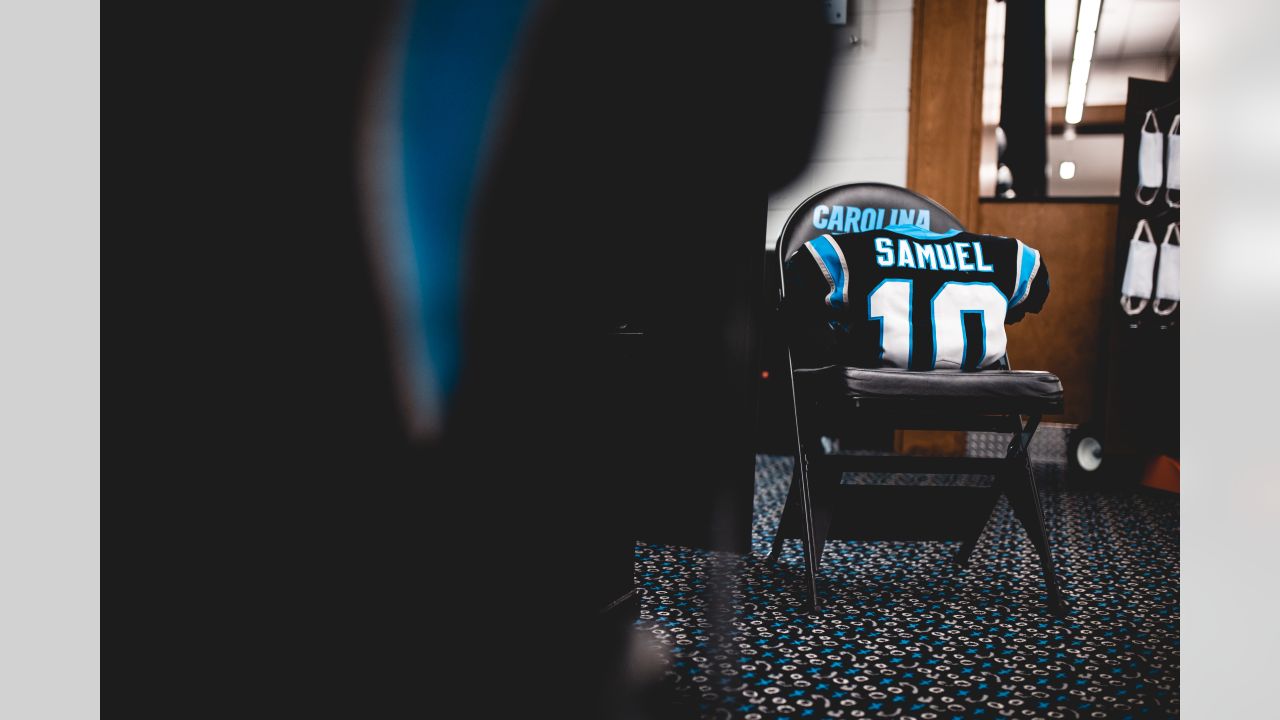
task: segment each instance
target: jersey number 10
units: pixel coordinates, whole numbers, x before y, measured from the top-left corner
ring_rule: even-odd
[[[933,356],[928,368],[952,368],[975,369],[989,365],[1005,355],[1006,345],[1003,329],[1008,300],[993,283],[948,281],[943,284],[930,300],[929,315],[930,329],[933,339]],[[910,368],[913,354],[913,324],[912,319],[913,281],[908,279],[885,279],[867,295],[867,319],[880,322],[881,362],[887,366]]]

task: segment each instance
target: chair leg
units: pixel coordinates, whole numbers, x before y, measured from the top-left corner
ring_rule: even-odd
[[[979,539],[994,512],[1004,486],[1001,476],[997,476],[996,480],[985,489],[985,497],[981,505],[985,510],[978,519],[970,533],[964,537],[961,546],[953,558],[953,562],[960,567],[967,567],[969,561]],[[1013,467],[1023,450],[1023,427],[1021,419],[1016,415],[1011,418],[1016,432],[1007,449],[1006,464],[1010,467],[1001,472],[1014,472]]]
[[[812,498],[813,537],[817,564],[820,568],[833,517],[835,498],[840,482],[842,474],[839,468],[820,462],[817,468],[811,468],[809,472]]]
[[[802,538],[806,571],[806,581],[809,600],[809,611],[815,613],[819,611],[820,601],[817,590],[817,578],[819,570],[819,552],[815,529],[813,495],[810,480],[807,455],[802,450],[800,456],[800,498],[804,530]]]
[[[816,612],[820,605],[816,588],[821,561],[832,520],[835,488],[839,485],[840,473],[826,468],[812,468],[808,462],[806,453],[805,460],[797,458],[793,471],[791,485],[771,548],[765,562],[772,564],[777,562],[784,547],[785,538],[793,532],[796,524],[800,524],[810,610]]]
[[[981,507],[985,508],[980,517],[980,521],[975,523],[969,534],[963,538],[962,544],[953,557],[953,563],[960,567],[967,567],[972,554],[985,528],[993,514],[1001,493],[998,483],[983,490],[984,496]]]
[[[800,458],[797,456],[794,463],[792,477],[779,522],[772,544],[771,550],[766,559],[766,563],[773,564],[777,562],[784,547],[785,537],[784,531],[791,527],[798,499],[799,491]]]
[[[1026,491],[1029,498],[1023,522],[1030,538],[1038,553],[1045,580],[1050,609],[1055,615],[1062,616],[1067,614],[1069,608],[1059,589],[1055,565],[1049,543],[1040,500],[1028,458],[1026,471],[1024,475]]]
[[[820,551],[817,546],[814,519],[813,495],[811,491],[808,462],[808,454],[805,441],[806,433],[802,428],[799,409],[800,405],[796,390],[794,376],[794,365],[789,347],[787,353],[787,368],[790,385],[796,445],[796,461],[797,465],[803,526],[803,538],[808,596],[810,600],[810,611],[817,613],[820,602],[817,590],[817,581],[819,557]],[[821,447],[819,438],[817,448]]]
[[[1059,589],[1056,570],[1049,542],[1039,493],[1035,481],[1027,447],[1039,421],[1039,416],[1033,416],[1024,430],[1020,433],[1022,462],[1017,474],[1011,472],[1005,489],[1015,513],[1023,525],[1038,555],[1045,581],[1050,610],[1054,615],[1061,616],[1067,614],[1069,608]]]

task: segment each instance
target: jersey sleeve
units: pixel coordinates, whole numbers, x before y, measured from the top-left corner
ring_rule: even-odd
[[[783,319],[789,343],[798,356],[797,361],[801,366],[816,366],[838,362],[843,345],[847,342],[848,328],[843,303],[831,303],[832,283],[830,270],[821,263],[821,254],[814,249],[811,241],[797,250],[787,261],[784,268],[785,298]]]
[[[1016,323],[1023,319],[1027,313],[1038,313],[1043,307],[1050,289],[1049,272],[1046,263],[1039,252],[1018,240],[1017,245],[1017,260],[1015,264],[1015,287],[1006,316],[1006,324]]]

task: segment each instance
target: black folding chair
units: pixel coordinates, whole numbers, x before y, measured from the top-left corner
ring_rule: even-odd
[[[827,540],[962,540],[954,561],[965,566],[1001,494],[1006,496],[1039,555],[1051,612],[1060,616],[1069,610],[1059,589],[1038,493],[1027,449],[1042,416],[1063,410],[1060,379],[1048,372],[1011,370],[1006,356],[999,369],[978,371],[875,369],[836,366],[796,368],[789,342],[787,358],[795,424],[796,461],[788,497],[768,560],[775,563],[786,539],[799,538],[803,544],[807,590],[814,612],[820,605],[817,583],[822,553]],[[787,302],[783,267],[787,258],[809,240],[826,233],[888,226],[897,222],[926,222],[931,230],[965,229],[949,211],[930,199],[900,187],[875,183],[836,186],[812,195],[790,215],[778,243],[779,309]],[[825,435],[851,435],[884,428],[974,430],[1013,432],[1005,458],[926,457],[885,454],[826,454],[820,439]],[[840,478],[845,471],[976,474],[995,476],[989,487],[843,485]]]

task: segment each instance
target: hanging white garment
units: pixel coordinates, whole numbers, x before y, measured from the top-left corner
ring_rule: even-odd
[[[1138,153],[1138,186],[1135,193],[1137,201],[1143,205],[1151,205],[1159,194],[1159,188],[1163,185],[1164,155],[1164,137],[1160,131],[1154,111],[1148,110],[1140,134]],[[1144,199],[1143,189],[1151,189],[1150,196]]]
[[[1121,288],[1121,306],[1128,315],[1136,315],[1145,310],[1152,295],[1155,266],[1157,257],[1157,249],[1150,226],[1146,219],[1140,219],[1136,225],[1134,235],[1131,241]]]
[[[1171,314],[1178,308],[1180,300],[1180,223],[1175,221],[1169,224],[1159,250],[1158,274],[1156,279],[1155,300],[1151,308],[1157,315],[1166,316]],[[1177,243],[1170,242],[1176,238]]]
[[[1175,117],[1171,126],[1167,140],[1166,178],[1166,191],[1165,195],[1167,204],[1176,208],[1180,208],[1180,114]]]

